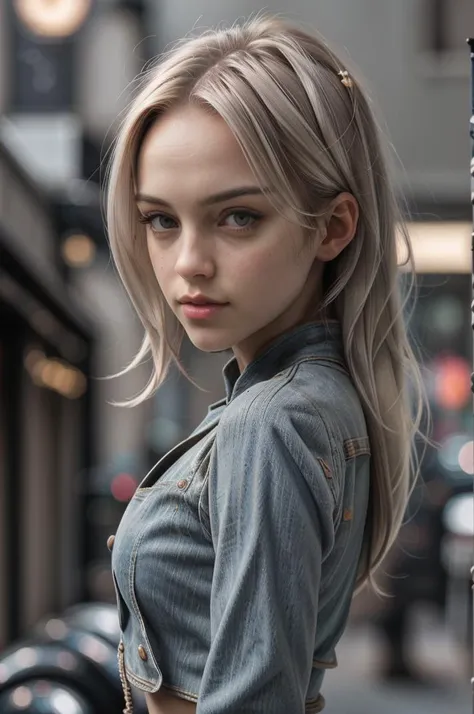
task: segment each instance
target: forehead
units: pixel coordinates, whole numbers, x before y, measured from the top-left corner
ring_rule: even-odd
[[[138,183],[140,192],[151,193],[160,189],[160,196],[165,189],[169,190],[193,191],[200,195],[212,191],[225,189],[223,182],[249,181],[256,182],[253,173],[238,143],[222,118],[200,107],[192,105],[185,105],[169,112],[158,119],[148,132],[143,142],[138,159]]]

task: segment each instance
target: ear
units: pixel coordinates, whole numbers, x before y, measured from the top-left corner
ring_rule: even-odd
[[[359,215],[359,207],[357,201],[353,195],[347,192],[344,192],[340,194],[330,203],[326,217],[326,234],[319,246],[316,253],[316,258],[324,263],[332,260],[337,257],[353,238],[356,232]]]

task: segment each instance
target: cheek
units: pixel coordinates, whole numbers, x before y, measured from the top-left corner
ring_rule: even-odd
[[[152,239],[148,230],[148,228],[146,228],[146,242],[148,254],[151,262],[153,266],[154,266],[156,259],[156,245],[154,241]]]
[[[297,284],[304,279],[301,261],[296,258],[294,250],[285,241],[278,245],[268,248],[256,250],[241,257],[234,262],[233,275],[238,275],[239,289],[242,294],[249,294],[261,293],[261,299],[265,299],[265,294],[274,299],[276,286],[282,288],[287,285],[290,290],[293,284]],[[268,286],[272,287],[270,292]]]
[[[156,240],[153,240],[153,237],[147,237],[147,245],[149,258],[153,268],[155,274],[158,279],[165,275],[165,263],[164,256],[162,252],[157,245]]]
[[[161,250],[157,249],[155,242],[149,240],[147,243],[148,247],[148,255],[157,283],[163,295],[167,301],[170,293],[170,286],[171,282],[170,271],[167,267],[166,255]]]

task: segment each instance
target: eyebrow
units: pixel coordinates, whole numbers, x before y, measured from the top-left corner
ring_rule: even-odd
[[[206,206],[232,199],[237,197],[249,195],[261,195],[265,192],[261,188],[254,186],[244,186],[238,188],[227,190],[210,196],[200,202],[201,205]],[[149,203],[171,207],[170,203],[157,197],[142,193],[138,193],[134,196],[137,202],[141,201]]]

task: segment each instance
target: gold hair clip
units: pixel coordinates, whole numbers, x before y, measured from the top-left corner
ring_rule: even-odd
[[[339,77],[340,75],[342,84],[348,88],[352,88],[353,86],[353,82],[347,70],[341,70],[337,73]]]

